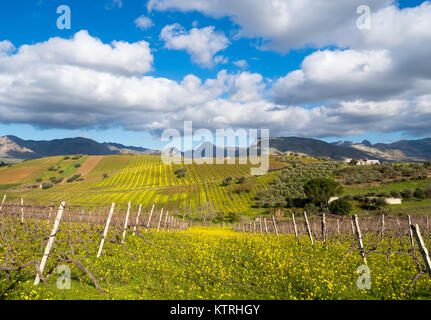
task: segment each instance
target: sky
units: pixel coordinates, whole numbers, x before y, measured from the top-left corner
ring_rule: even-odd
[[[269,129],[271,136],[301,136],[333,141],[340,140],[386,142],[431,136],[431,66],[429,59],[431,48],[431,1],[353,0],[316,1],[312,0],[150,0],[146,1],[136,0],[33,0],[11,1],[0,0],[0,135],[14,135],[24,139],[45,140],[81,136],[101,141],[159,149],[167,143],[159,140],[165,129],[183,130],[185,121],[192,121],[195,129]],[[67,6],[71,13],[61,10],[60,6]]]

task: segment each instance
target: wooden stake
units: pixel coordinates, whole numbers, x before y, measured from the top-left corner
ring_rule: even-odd
[[[275,219],[274,215],[273,214],[272,218],[275,231],[277,236],[279,236],[278,230]]]
[[[153,204],[150,214],[149,218],[145,232],[146,233],[147,233],[149,228],[151,224],[151,220],[153,213],[153,209],[154,211],[155,204]]]
[[[2,210],[2,208],[6,200],[7,195],[5,194],[0,205],[0,213]]]
[[[410,229],[409,227],[409,231],[410,239],[411,247],[414,248],[413,232],[411,227]],[[409,214],[408,217],[408,223],[410,227],[412,224],[411,216]]]
[[[326,245],[326,217],[324,213],[322,216],[322,240]]]
[[[340,223],[338,218],[336,219],[337,227],[337,235],[341,234],[340,233]]]
[[[261,219],[263,218],[259,218],[260,232],[261,233],[263,233],[262,223]]]
[[[115,203],[112,203],[112,205],[107,219],[103,235],[99,248],[97,255],[97,258],[100,257],[100,256],[102,252],[104,243],[108,232],[109,226],[111,221],[115,206]]]
[[[431,276],[431,263],[428,251],[425,245],[422,237],[420,232],[419,225],[417,224],[415,225],[410,225],[410,229],[414,235],[420,251],[424,260],[427,271],[430,276]]]
[[[167,220],[169,216],[169,211],[167,211],[166,214],[164,224],[163,226],[163,230],[165,230],[167,225]]]
[[[381,219],[381,241],[385,240],[384,239],[385,225],[385,218],[384,214],[382,214]]]
[[[292,219],[294,230],[295,236],[297,240],[299,239],[298,234],[297,227],[294,214],[292,212]]]
[[[361,255],[363,259],[365,265],[367,265],[367,262],[363,244],[362,235],[360,229],[357,215],[354,215],[353,218],[354,223],[356,231],[356,233],[358,241],[359,248],[361,252]]]
[[[129,214],[130,214],[131,202],[129,202],[128,205],[128,207],[125,219],[123,232],[122,237],[122,243],[124,243],[125,238],[128,224]]]
[[[159,231],[161,222],[163,214],[163,209],[162,207],[160,214],[158,225],[157,230],[158,233]]]
[[[310,229],[310,227],[306,212],[304,210],[304,217],[307,230],[310,240],[312,245],[314,245],[314,243],[312,233]]]
[[[353,217],[351,220],[351,224],[352,234],[354,235],[356,231],[355,232],[355,227]]]
[[[22,197],[21,199],[21,203],[20,207],[21,211],[21,224],[24,224],[24,201]]]
[[[139,204],[139,206],[137,216],[135,222],[135,227],[134,225],[132,236],[134,236],[137,228],[138,222],[139,224],[139,219],[141,212],[142,208],[142,204]],[[151,220],[151,216],[150,214],[150,218]],[[154,209],[154,204],[153,207]],[[151,212],[152,214],[152,211]]]
[[[264,223],[265,229],[265,233],[268,234],[268,228],[267,224],[266,217],[264,217]]]
[[[42,275],[51,249],[55,239],[55,236],[57,232],[66,204],[66,202],[61,202],[54,225],[47,244],[39,267],[39,272],[36,277],[34,283],[34,285],[38,285],[40,282],[40,278],[39,274]]]

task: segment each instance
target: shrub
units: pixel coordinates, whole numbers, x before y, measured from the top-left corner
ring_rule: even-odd
[[[37,178],[36,181],[37,182],[42,182],[42,179],[41,178]]]
[[[64,172],[64,170],[59,170],[59,174],[63,174]]]
[[[76,168],[82,167],[81,166],[81,164],[79,163],[77,163],[73,166]]]
[[[311,203],[307,203],[304,207],[304,211],[310,215],[313,214],[317,213],[319,209],[318,208],[314,203],[310,202]]]
[[[401,192],[399,191],[393,190],[395,191],[391,191],[390,193],[393,198],[401,198],[402,196],[401,197]]]
[[[402,194],[403,199],[411,199],[413,196],[413,191],[409,189],[404,189],[406,190],[402,191],[401,196]]]
[[[415,198],[420,199],[425,199],[426,197],[426,195],[424,189],[418,187],[415,191],[413,195],[414,195]]]
[[[176,174],[177,178],[181,178],[185,177],[187,170],[184,166],[183,168],[181,168],[177,169],[174,173]]]
[[[48,189],[54,186],[53,185],[53,184],[49,182],[46,182],[42,184],[42,189]]]
[[[229,177],[224,178],[222,184],[222,186],[227,186],[231,184],[233,180],[233,178],[229,176]]]
[[[240,177],[238,177],[236,183],[238,184],[242,184],[247,180],[246,177],[242,176]]]
[[[69,156],[65,156],[64,159],[65,160],[67,160],[71,158]]]
[[[353,208],[349,201],[348,201],[345,199],[339,199],[334,201],[329,204],[329,210],[332,214],[339,215],[349,215]]]
[[[431,198],[431,185],[428,184],[424,191],[427,198]]]
[[[107,173],[103,173],[103,177],[105,180],[108,176],[108,174]]]
[[[81,177],[81,174],[76,174],[74,175],[68,179],[67,180],[68,183],[73,182],[77,180]]]

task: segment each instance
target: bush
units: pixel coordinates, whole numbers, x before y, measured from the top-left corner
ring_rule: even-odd
[[[413,196],[413,191],[409,189],[404,189],[406,190],[402,191],[401,196],[402,194],[403,199],[411,199]]]
[[[107,173],[103,173],[103,177],[105,180],[108,176],[108,174]]]
[[[59,174],[63,174],[64,172],[64,170],[59,170]]]
[[[395,191],[391,191],[390,193],[393,198],[401,198],[402,196],[400,191],[399,191],[393,190]]]
[[[46,182],[42,184],[42,189],[48,189],[54,186],[53,185],[53,184],[49,182]]]
[[[70,183],[78,180],[79,178],[80,180],[81,174],[76,174],[74,175],[68,179],[67,180],[68,183]]]
[[[82,167],[81,166],[81,164],[79,163],[77,163],[73,166],[76,168]]]
[[[240,177],[238,177],[236,183],[238,184],[242,184],[247,180],[246,177],[242,176]]]
[[[36,181],[37,182],[42,182],[42,179],[41,178],[37,178]]]
[[[229,177],[224,178],[222,184],[222,186],[227,186],[231,184],[233,180],[233,178],[229,176]]]
[[[308,214],[311,215],[317,213],[319,209],[318,208],[314,203],[310,202],[311,203],[307,203],[304,207],[304,211]]]
[[[349,215],[353,208],[349,201],[348,201],[345,199],[339,199],[334,201],[329,204],[329,210],[332,214],[339,215]]]
[[[187,170],[184,166],[183,168],[181,168],[177,169],[174,173],[176,174],[177,178],[181,178],[185,177]]]
[[[425,199],[426,197],[426,195],[424,189],[418,187],[415,191],[413,195],[414,195],[415,198],[420,199]]]
[[[69,156],[65,156],[64,159],[65,160],[67,160],[71,158]]]
[[[431,198],[431,185],[428,184],[424,191],[427,198]]]

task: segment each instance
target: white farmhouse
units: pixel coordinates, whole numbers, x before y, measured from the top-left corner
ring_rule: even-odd
[[[388,204],[392,205],[397,204],[402,204],[402,199],[400,198],[385,198],[385,202]]]
[[[357,162],[357,165],[375,165],[380,164],[380,161],[378,160],[361,160]]]

